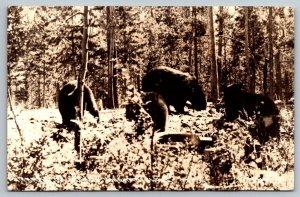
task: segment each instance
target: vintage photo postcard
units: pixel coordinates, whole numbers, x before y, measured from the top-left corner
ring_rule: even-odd
[[[294,190],[294,79],[294,11],[293,7],[214,6],[191,7],[185,6],[140,7],[112,6],[9,6],[7,18],[7,53],[8,57],[7,118],[7,191],[181,191],[226,190],[277,191]]]

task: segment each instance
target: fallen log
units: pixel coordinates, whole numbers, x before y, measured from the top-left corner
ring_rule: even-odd
[[[156,138],[155,142],[157,143],[164,144],[171,142],[177,142],[184,143],[186,142],[192,146],[197,148],[199,151],[203,151],[206,148],[211,147],[214,145],[214,141],[212,137],[205,137],[198,135],[200,134],[184,133],[180,133],[176,132],[172,133],[168,132],[159,132],[161,133],[157,133],[155,137]]]

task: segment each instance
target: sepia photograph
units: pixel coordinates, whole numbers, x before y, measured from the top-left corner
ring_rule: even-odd
[[[7,191],[14,191],[289,191],[294,190],[294,149],[295,145],[294,64],[294,7],[258,6],[53,6],[9,6],[7,12]]]

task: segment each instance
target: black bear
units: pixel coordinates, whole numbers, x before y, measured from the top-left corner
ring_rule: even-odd
[[[259,94],[249,93],[243,90],[243,84],[234,84],[227,87],[223,87],[226,117],[229,121],[234,120],[240,116],[243,120],[254,115],[259,115],[264,117],[267,116],[275,116],[279,115],[279,111],[276,105],[272,99],[267,96]]]
[[[243,84],[235,84],[225,87],[223,87],[225,108],[225,116],[227,120],[232,121],[239,117],[246,120],[250,117],[256,115],[256,120],[259,120],[259,124],[257,126],[256,130],[257,130],[255,135],[259,138],[260,142],[263,143],[267,141],[270,137],[274,137],[279,138],[279,112],[278,108],[272,99],[267,96],[259,94],[249,93],[243,90]]]
[[[206,110],[206,99],[201,86],[197,81],[195,77],[193,77],[187,73],[182,72],[178,70],[163,66],[159,66],[161,67],[156,67],[150,70],[144,77],[142,81],[142,90],[145,92],[155,92],[161,95],[164,99],[168,107],[172,105],[178,113],[184,113],[184,107],[187,101],[190,101],[193,109],[198,110]]]
[[[130,121],[134,120],[134,121],[138,119],[141,112],[141,108],[142,108],[140,104],[137,102],[131,101],[127,103],[125,107],[125,115],[126,119]]]
[[[74,81],[69,82],[60,90],[59,95],[58,104],[60,113],[62,117],[63,125],[70,126],[70,120],[76,118],[76,110],[78,95],[78,91],[77,87],[78,83],[76,80]],[[99,119],[99,111],[93,94],[90,88],[86,85],[84,85],[84,97],[83,102],[84,110],[86,110],[90,112],[94,117]]]
[[[142,105],[146,112],[151,116],[152,120],[154,123],[154,131],[158,131],[162,132],[165,131],[166,124],[168,116],[168,107],[162,96],[154,92],[146,92],[141,94],[141,96],[143,103]]]

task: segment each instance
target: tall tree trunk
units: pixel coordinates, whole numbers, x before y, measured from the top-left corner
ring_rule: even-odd
[[[190,41],[188,42],[189,46],[189,54],[188,59],[189,63],[189,67],[192,67],[192,41]]]
[[[113,21],[113,29],[112,33],[113,47],[113,57],[114,61],[112,61],[113,73],[113,96],[114,108],[118,108],[119,107],[118,96],[118,88],[117,90],[118,84],[118,80],[117,75],[118,77],[117,68],[116,69],[115,65],[117,62],[117,50],[115,42],[116,38],[115,27],[115,21]]]
[[[194,31],[193,34],[194,50],[194,67],[196,80],[198,81],[199,76],[198,71],[198,59],[197,55],[198,57],[197,41],[197,28],[196,11],[196,7],[194,6],[192,7],[193,23],[193,27]]]
[[[227,60],[227,52],[226,48],[228,47],[224,47],[224,51],[223,66],[224,64],[222,79],[221,79],[223,83],[227,85],[228,81],[228,75]],[[227,42],[225,39],[224,41],[224,46],[228,45],[227,44]]]
[[[268,85],[268,81],[267,83],[268,75],[268,61],[265,57],[265,60],[263,68],[263,93],[267,95],[268,93],[268,87],[267,89]]]
[[[244,8],[245,12],[245,63],[246,69],[247,83],[248,91],[253,92],[250,87],[251,87],[250,82],[251,84],[251,67],[249,63],[250,63],[250,59],[249,44],[249,7],[247,6]]]
[[[223,37],[221,36],[219,36],[218,43],[218,62],[217,60],[218,66],[218,73],[219,85],[225,82],[222,81],[222,57],[223,41]],[[223,13],[223,6],[220,6],[219,11],[221,16],[219,20],[219,35],[223,35],[224,24]]]
[[[218,71],[216,62],[215,47],[215,41],[214,30],[213,11],[213,7],[210,6],[208,9],[208,13],[210,28],[209,26],[210,38],[210,46],[211,72],[211,96],[212,102],[216,102],[218,98],[219,93],[218,78]]]
[[[269,56],[269,81],[270,79],[269,86],[269,95],[272,99],[274,96],[274,76],[273,68],[274,70],[273,55],[273,35],[272,37],[273,31],[273,8],[271,7],[269,7],[268,25],[268,32]]]
[[[282,99],[282,82],[281,71],[280,56],[280,50],[277,50],[279,51],[275,54],[275,58],[276,74],[276,91],[278,98],[276,99]]]
[[[235,49],[236,42],[231,42],[232,46],[232,55],[231,66],[228,66],[227,69],[228,77],[226,78],[230,79],[227,81],[230,83],[232,83],[232,77],[234,80],[235,76],[234,78],[234,72],[232,72],[232,68],[235,67],[233,68],[237,67],[237,61]],[[234,31],[233,34],[233,40],[236,40],[236,36]]]
[[[77,84],[78,90],[78,94],[77,107],[78,105],[77,117],[82,121],[84,109],[84,102],[83,104],[84,98],[84,83],[86,75],[87,70],[88,56],[88,50],[87,52],[88,44],[88,6],[84,6],[83,21],[83,29],[82,46],[81,44],[82,52],[82,63],[80,71],[78,77],[78,86]],[[75,128],[74,147],[78,154],[79,152],[79,160],[81,160],[81,128],[78,124]]]
[[[287,70],[286,70],[284,75],[284,79],[285,93],[285,101],[287,101],[291,98],[290,89],[290,85],[289,74]]]
[[[77,76],[76,69],[76,61],[77,63],[76,58],[76,53],[74,39],[74,33],[72,30],[71,37],[72,41],[71,46],[72,44],[71,48],[72,48],[73,64],[71,66],[73,75],[75,80]],[[73,17],[72,20],[73,22]]]
[[[87,52],[88,34],[88,7],[86,6],[84,6],[83,23],[83,30],[82,47],[82,63],[80,72],[78,78],[78,88],[79,92],[78,101],[78,105],[79,109],[78,114],[79,119],[82,120],[84,107],[83,105],[84,91],[84,83],[86,75],[87,70],[87,66],[88,60],[87,62],[88,56]]]
[[[268,93],[268,87],[267,89],[268,80],[267,82],[268,76],[268,61],[269,63],[267,56],[267,44],[265,44],[264,47],[265,47],[264,54],[265,59],[263,69],[263,92],[266,96]]]
[[[250,92],[255,92],[256,84],[256,70],[257,60],[255,59],[256,57],[254,56],[252,51],[250,51],[250,61],[249,63],[251,75],[250,80]],[[251,46],[254,46],[255,43],[254,32],[253,28],[250,29],[252,29],[251,34],[251,44],[252,42]]]
[[[200,78],[201,79],[202,79],[201,76],[201,71],[202,59],[201,58],[202,50],[201,45],[202,47],[202,41],[200,36],[197,43],[198,43],[198,55],[199,53],[198,60],[198,66],[199,64],[198,69],[198,74]]]
[[[114,87],[113,89],[114,83],[113,77],[114,78],[113,62],[114,46],[114,34],[113,18],[113,13],[112,13],[114,8],[111,6],[107,6],[107,29],[108,27],[107,34],[107,41],[108,59],[108,108],[112,109],[112,108],[116,107],[114,105]]]
[[[116,61],[114,61],[112,62],[113,70],[113,94],[114,100],[113,98],[114,104],[114,108],[118,108],[119,107],[118,98],[118,90],[117,92],[118,88],[117,90],[118,81],[117,76],[118,76],[117,74],[117,70],[114,65],[115,65]],[[114,43],[114,59],[116,60],[117,58],[116,47]],[[115,35],[114,33],[113,40],[115,40]]]

